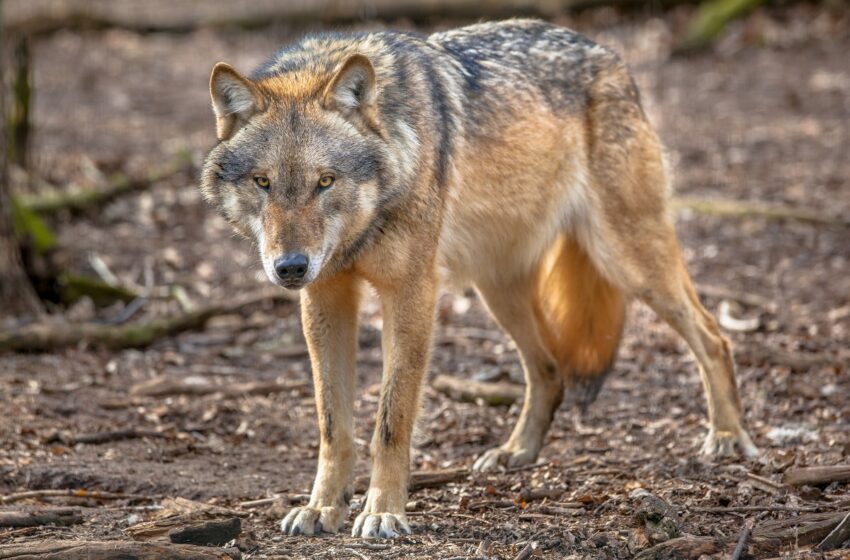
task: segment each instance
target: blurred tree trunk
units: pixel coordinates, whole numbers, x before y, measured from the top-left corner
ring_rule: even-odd
[[[3,2],[0,0],[0,120],[2,120],[2,130],[0,134],[0,316],[38,316],[42,310],[41,304],[23,267],[19,245],[15,230],[13,205],[8,178],[8,136],[7,117],[5,101],[6,85],[4,73],[5,61],[5,39],[2,26]]]

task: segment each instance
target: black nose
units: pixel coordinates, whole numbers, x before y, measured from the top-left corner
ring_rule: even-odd
[[[275,260],[274,265],[275,270],[278,276],[282,280],[299,280],[303,278],[307,272],[309,262],[307,256],[303,254],[297,253],[282,256]]]

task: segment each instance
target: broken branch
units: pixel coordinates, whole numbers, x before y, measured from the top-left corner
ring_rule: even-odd
[[[34,490],[11,494],[6,496],[0,496],[0,504],[6,504],[34,498],[57,497],[89,498],[97,500],[112,500],[121,499],[144,500],[151,500],[155,499],[154,497],[132,494],[106,492],[90,491],[83,489],[43,489],[41,490]]]
[[[815,486],[828,484],[834,482],[841,482],[850,480],[850,464],[845,465],[840,465],[813,467],[807,467],[790,470],[785,473],[785,482],[790,485],[795,486],[810,485]]]
[[[850,541],[850,513],[848,513],[832,532],[831,532],[817,545],[816,549],[823,551],[827,551],[835,549],[843,545],[845,542]]]
[[[106,325],[93,323],[59,324],[36,323],[12,330],[0,331],[0,351],[25,352],[43,352],[73,346],[84,343],[115,350],[120,349],[144,347],[161,338],[200,328],[213,316],[240,312],[246,308],[264,301],[291,301],[296,297],[285,291],[277,291],[272,293],[266,292],[255,294],[230,302],[215,303],[192,311],[161,318],[156,318],[144,323],[116,325]]]
[[[524,386],[506,382],[479,382],[467,379],[459,379],[446,375],[441,374],[434,377],[431,384],[434,389],[445,394],[450,398],[464,402],[477,402],[479,399],[492,406],[504,406],[512,404],[522,399],[524,394]]]
[[[28,512],[20,512],[14,511],[0,512],[0,527],[30,527],[46,525],[64,525],[64,526],[82,523],[83,520],[81,510],[74,508],[51,508]]]
[[[52,443],[62,443],[66,445],[75,445],[80,443],[87,444],[100,444],[130,439],[151,438],[162,438],[167,436],[164,433],[152,430],[126,429],[124,430],[119,430],[78,434],[77,435],[65,434],[58,432],[52,434],[44,439],[43,443],[47,444]]]
[[[147,189],[153,184],[185,172],[191,169],[191,163],[185,156],[179,156],[175,161],[140,178],[130,178],[123,174],[116,174],[111,177],[108,184],[104,187],[71,191],[59,190],[31,197],[22,198],[20,202],[27,210],[43,215],[48,215],[57,213],[61,211],[78,212],[95,208],[102,206],[124,195]]]
[[[187,378],[175,378],[167,376],[158,376],[148,381],[137,384],[130,389],[130,394],[136,396],[159,397],[177,395],[197,395],[220,394],[224,396],[235,397],[246,395],[269,394],[307,388],[311,385],[306,382],[282,383],[277,380],[236,383],[225,385],[218,385],[211,383],[208,379],[195,376]]]
[[[178,545],[165,543],[105,541],[45,541],[0,545],[0,560],[25,558],[34,560],[62,558],[64,560],[108,560],[118,558],[130,560],[159,560],[166,558],[173,560],[232,560],[238,557],[220,549],[190,545]]]
[[[457,482],[466,478],[469,474],[468,469],[450,469],[442,471],[419,471],[411,473],[408,485],[408,491],[412,493],[421,489],[438,487],[448,483]],[[354,485],[356,493],[365,493],[368,489],[370,480],[368,476],[362,476],[357,478]]]
[[[840,226],[850,226],[850,219],[845,215],[831,214],[810,209],[779,205],[767,205],[754,202],[680,197],[673,197],[670,202],[673,208],[677,210],[687,209],[697,213],[725,217],[749,218],[753,217],[771,220],[790,220],[817,225]]]
[[[822,541],[843,521],[850,511],[836,512],[812,513],[784,519],[768,521],[753,529],[753,534],[764,538],[778,539],[783,543],[793,543],[804,546],[813,544]]]

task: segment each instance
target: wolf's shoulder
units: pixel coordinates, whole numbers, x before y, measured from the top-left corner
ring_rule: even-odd
[[[598,44],[587,37],[571,29],[536,19],[509,19],[501,21],[480,23],[436,33],[429,36],[429,42],[439,45],[451,53],[458,55],[466,55],[482,58],[500,59],[507,57],[521,58],[547,52],[570,53],[595,53],[601,56],[610,56],[613,52]]]

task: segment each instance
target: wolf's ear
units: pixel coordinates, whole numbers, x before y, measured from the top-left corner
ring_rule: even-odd
[[[369,59],[361,54],[353,54],[339,68],[324,90],[323,99],[323,104],[326,109],[337,111],[348,117],[361,116],[368,126],[376,130],[380,130],[377,106],[377,88],[375,71]]]
[[[219,140],[225,140],[248,121],[250,117],[264,109],[263,98],[253,83],[239,73],[231,66],[220,61],[214,66],[210,79],[210,91],[213,108],[216,118],[217,136]]]

